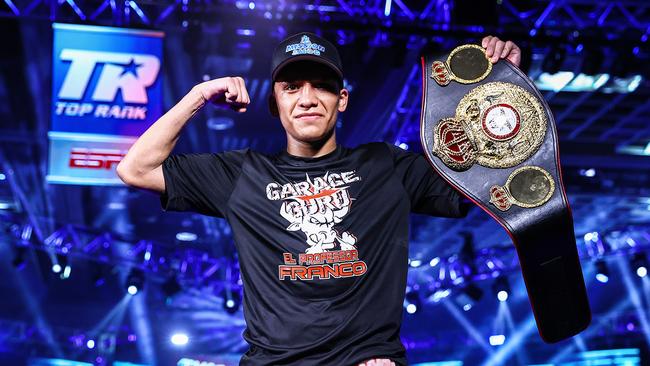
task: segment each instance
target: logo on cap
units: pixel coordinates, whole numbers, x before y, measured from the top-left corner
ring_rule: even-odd
[[[295,44],[287,45],[285,53],[292,52],[291,56],[292,55],[311,54],[319,56],[321,52],[325,52],[325,47],[316,43],[312,43],[310,39],[307,35],[303,35],[301,39],[300,43]]]

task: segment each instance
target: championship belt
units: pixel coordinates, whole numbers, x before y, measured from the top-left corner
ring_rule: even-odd
[[[530,79],[510,62],[502,60],[492,65],[481,46],[469,44],[458,47],[448,54],[440,55],[427,54],[422,57],[423,81],[423,98],[421,120],[421,143],[431,165],[444,179],[494,218],[509,234],[516,248],[529,297],[541,337],[545,342],[553,343],[578,334],[589,325],[591,314],[576,245],[572,218],[561,176],[557,134],[553,117],[548,105]]]

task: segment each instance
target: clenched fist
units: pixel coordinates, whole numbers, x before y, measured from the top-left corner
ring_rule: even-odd
[[[251,102],[243,78],[239,77],[224,77],[207,81],[196,85],[195,89],[200,93],[203,98],[204,102],[210,102],[218,106],[229,108],[240,113],[246,111],[246,107]]]

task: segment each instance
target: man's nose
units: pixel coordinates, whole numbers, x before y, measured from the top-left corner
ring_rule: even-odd
[[[311,83],[305,83],[301,90],[299,101],[300,106],[305,108],[309,108],[317,105],[318,103],[315,89]]]

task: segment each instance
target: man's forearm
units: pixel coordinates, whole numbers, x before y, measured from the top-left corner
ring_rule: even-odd
[[[149,172],[161,165],[163,161],[167,158],[173,149],[184,126],[201,108],[205,104],[205,100],[201,93],[194,88],[187,94],[173,107],[146,130],[131,147],[126,155],[122,160],[117,167],[118,175],[123,178],[133,176],[138,176]]]

